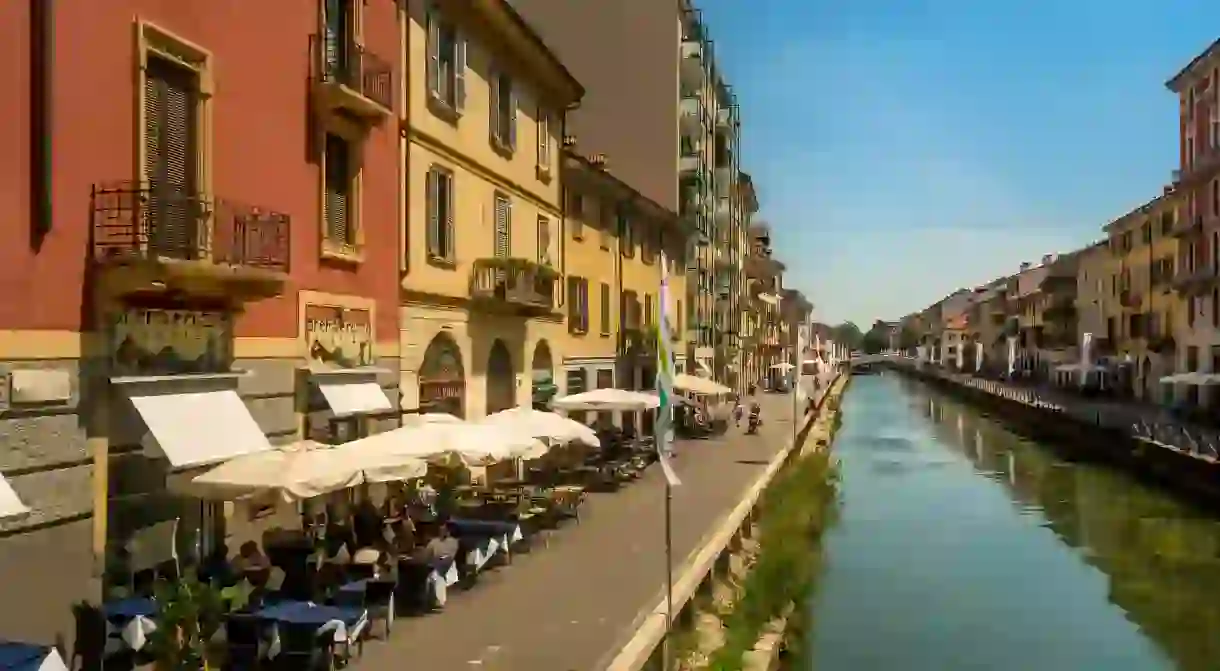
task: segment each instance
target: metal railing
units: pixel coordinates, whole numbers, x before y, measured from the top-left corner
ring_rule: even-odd
[[[347,87],[383,107],[392,110],[394,97],[393,68],[390,62],[382,58],[346,37],[326,34],[315,34],[310,37],[317,70],[317,76],[323,83],[336,83]]]
[[[268,269],[285,273],[290,272],[291,246],[291,218],[286,214],[225,199],[213,199],[189,189],[155,182],[119,182],[94,186],[91,197],[92,221],[92,243],[94,258],[102,262],[135,258],[209,261],[218,264]]]
[[[471,298],[498,301],[517,306],[549,311],[555,308],[555,277],[553,272],[541,265],[525,260],[514,259],[512,263],[505,263],[500,259],[478,259],[472,265],[470,283]]]

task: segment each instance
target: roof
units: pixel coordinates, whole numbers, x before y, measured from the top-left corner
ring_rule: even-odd
[[[507,17],[513,28],[519,31],[538,51],[550,67],[559,74],[567,89],[565,93],[569,96],[568,104],[576,104],[584,97],[585,89],[556,54],[517,10],[513,6],[510,0],[482,0],[484,10],[492,12],[500,12]]]
[[[1215,55],[1220,54],[1220,38],[1214,41],[1204,50],[1195,57],[1183,68],[1165,83],[1166,88],[1173,92],[1178,93],[1181,91],[1182,83],[1194,69],[1198,65],[1206,61]]]
[[[1120,216],[1104,226],[1103,231],[1107,233],[1113,233],[1123,228],[1125,224],[1129,223],[1136,217],[1149,214],[1150,213],[1174,195],[1174,191],[1171,190],[1147,201]]]

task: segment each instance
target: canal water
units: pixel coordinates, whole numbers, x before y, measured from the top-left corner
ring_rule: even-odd
[[[916,382],[888,374],[855,378],[844,401],[843,426],[834,444],[842,466],[842,508],[838,526],[827,536],[824,570],[813,604],[811,667],[819,671],[1136,671],[1220,669],[1220,520],[1117,471],[1097,465],[1069,462],[1045,446],[1015,435],[993,420]]]

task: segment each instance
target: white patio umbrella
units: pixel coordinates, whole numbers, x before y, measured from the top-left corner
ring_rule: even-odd
[[[547,448],[540,440],[519,429],[491,424],[462,422],[401,427],[346,443],[345,447],[353,451],[415,458],[436,463],[456,458],[469,466],[479,466],[515,458],[531,459],[546,454]]]
[[[713,380],[707,378],[695,376],[687,374],[679,374],[674,376],[673,381],[673,389],[707,395],[722,395],[732,393],[732,389]]]
[[[788,362],[782,362],[773,364],[770,368],[787,372],[796,366]]]
[[[481,421],[490,425],[505,426],[524,431],[537,438],[559,443],[579,442],[590,447],[600,447],[600,441],[593,430],[579,422],[552,412],[542,411],[527,407],[514,407],[488,416]]]
[[[17,517],[30,513],[29,509],[21,500],[4,477],[0,474],[0,519],[11,517]]]
[[[270,491],[277,492],[289,503],[352,487],[367,482],[404,481],[424,476],[427,465],[421,460],[399,455],[389,456],[363,452],[358,453],[345,446],[332,448],[309,440],[276,449],[237,457],[215,467],[191,480],[187,487],[189,494],[206,499],[232,500]]]
[[[659,407],[660,401],[658,395],[641,392],[607,388],[593,390],[559,398],[552,400],[552,407],[556,409],[567,410],[637,411],[651,409]]]
[[[423,413],[404,415],[403,421],[405,425],[451,424],[456,424],[463,423],[465,420],[447,413]]]

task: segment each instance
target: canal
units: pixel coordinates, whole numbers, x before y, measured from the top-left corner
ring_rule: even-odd
[[[1220,520],[1107,467],[1067,461],[1048,447],[1019,437],[977,411],[913,381],[888,374],[855,378],[844,401],[843,426],[834,443],[843,468],[840,523],[826,538],[824,570],[812,608],[811,667],[819,671],[864,670],[1135,671],[1220,669]]]

